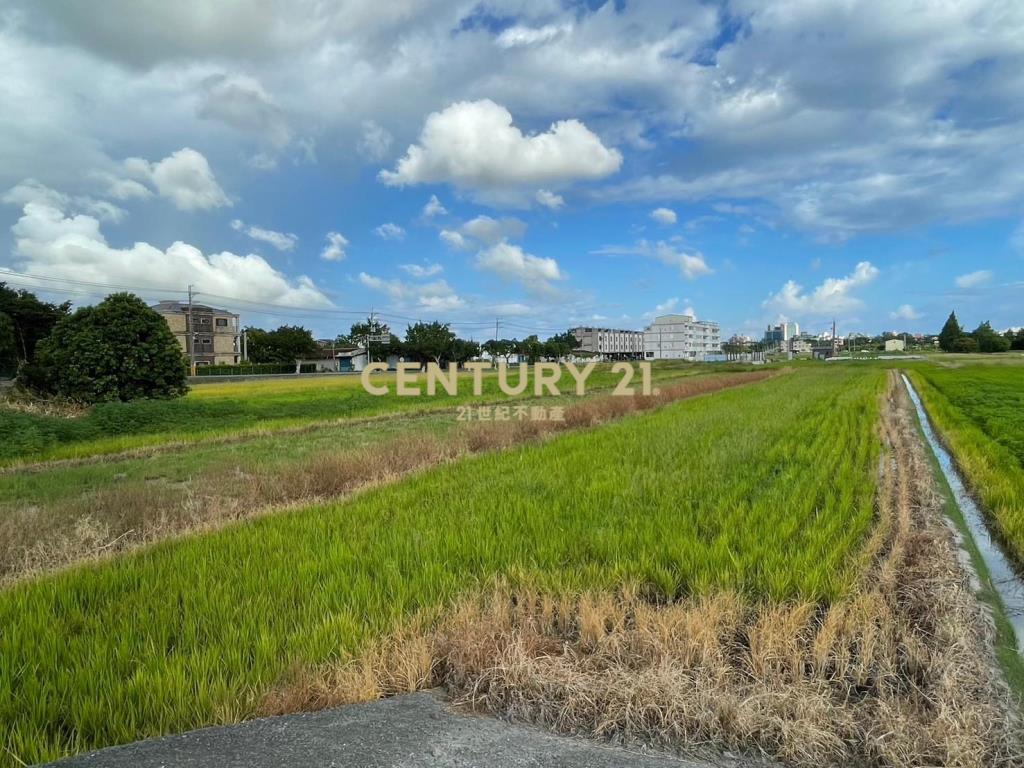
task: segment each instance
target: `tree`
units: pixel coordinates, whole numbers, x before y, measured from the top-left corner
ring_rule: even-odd
[[[968,335],[962,335],[954,340],[949,351],[957,353],[972,353],[978,351],[978,343],[974,338]]]
[[[34,294],[26,290],[13,290],[0,281],[0,312],[8,317],[12,325],[17,360],[21,362],[33,361],[37,344],[49,335],[58,321],[69,314],[70,302],[57,305],[40,301]]]
[[[401,339],[392,333],[388,325],[374,318],[367,318],[367,320],[354,323],[351,327],[350,332],[347,336],[338,336],[338,342],[359,347],[367,348],[371,360],[376,360],[391,354],[402,355],[402,344]],[[367,336],[378,336],[388,334],[389,338],[388,342],[371,341],[367,342]]]
[[[438,364],[451,354],[452,347],[456,337],[450,330],[449,325],[435,321],[430,323],[418,322],[407,327],[404,347],[406,352],[424,362],[431,360]]]
[[[35,367],[46,372],[32,382],[38,387],[41,382],[51,394],[86,403],[147,398],[169,398],[183,395],[187,390],[187,365],[179,345],[164,319],[136,296],[128,293],[110,295],[96,306],[82,308],[58,321],[49,336],[37,345]]]
[[[18,361],[17,346],[14,323],[6,313],[0,312],[0,376],[10,377],[17,371]]]
[[[1011,343],[1011,348],[1014,350],[1024,350],[1024,326],[1016,331]]]
[[[544,353],[544,347],[538,336],[534,334],[523,339],[518,345],[518,351],[521,355],[525,356],[530,364],[534,364],[541,358]]]
[[[451,359],[459,365],[463,365],[480,354],[481,345],[473,341],[456,338],[452,345],[451,352]]]
[[[948,352],[953,351],[954,343],[964,334],[956,317],[955,312],[951,312],[939,335],[939,348]]]
[[[482,346],[483,350],[489,354],[493,358],[502,357],[508,363],[512,355],[516,354],[519,342],[514,339],[499,339],[495,340],[488,340]]]
[[[991,326],[990,322],[987,321],[982,323],[973,331],[971,335],[977,343],[978,351],[985,353],[995,353],[1008,351],[1010,347],[1010,342],[1002,335],[996,332]]]
[[[303,327],[286,325],[269,332],[258,328],[245,328],[249,360],[254,363],[267,363],[294,364],[297,359],[308,358],[319,354],[320,348],[314,339],[311,332]]]
[[[544,351],[545,357],[552,358],[557,361],[570,354],[581,345],[573,333],[566,331],[566,332],[552,336],[544,344],[545,349]]]

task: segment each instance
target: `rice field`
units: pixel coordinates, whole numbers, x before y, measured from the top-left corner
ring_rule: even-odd
[[[941,438],[946,444],[1005,546],[1017,563],[1024,567],[1024,365],[996,365],[970,364],[955,368],[931,366],[917,368],[910,375]]]
[[[186,397],[175,400],[145,400],[96,404],[75,418],[18,410],[0,403],[0,466],[33,461],[80,458],[172,443],[195,443],[235,435],[251,435],[333,421],[452,408],[474,397],[465,373],[457,395],[432,397],[396,397],[393,385],[386,396],[375,396],[364,391],[358,376],[343,375],[307,378],[253,380],[242,382],[204,383],[194,385]],[[722,366],[660,364],[652,370],[652,381],[662,381],[723,370]],[[588,379],[588,392],[611,388],[622,378],[602,364]],[[496,375],[489,373],[483,379],[484,398],[493,402],[509,397],[499,391]],[[377,374],[373,381],[385,384],[393,383],[394,374]],[[518,371],[510,375],[510,383],[518,382]],[[564,391],[571,391],[570,383],[563,383]]]
[[[161,543],[139,552],[18,584],[0,593],[0,722],[6,724],[0,765],[48,760],[79,751],[251,716],[281,679],[297,668],[349,658],[422,612],[436,611],[497,578],[554,592],[609,590],[634,582],[652,602],[731,592],[753,602],[801,599],[825,606],[845,596],[862,570],[865,544],[871,528],[880,443],[876,427],[886,372],[875,368],[805,369],[749,386],[719,392],[537,443],[460,460],[360,494],[347,502],[324,504],[249,521],[211,534]]]

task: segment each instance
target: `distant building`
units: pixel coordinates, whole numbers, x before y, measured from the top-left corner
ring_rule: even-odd
[[[885,346],[884,348],[886,352],[905,351],[905,343],[903,339],[889,339],[885,341]]]
[[[174,300],[162,300],[151,309],[162,315],[187,356],[193,346],[196,366],[217,365],[230,365],[239,363],[241,352],[239,342],[239,314],[205,305],[193,303],[191,310],[191,328],[189,317],[189,304]]]
[[[606,358],[623,359],[640,359],[644,353],[644,333],[639,331],[592,327],[577,327],[569,330],[580,344],[579,351],[602,356]]]
[[[786,342],[800,335],[799,324],[795,322],[788,322],[776,325],[769,325],[766,330],[764,337],[765,343],[775,343]]]
[[[812,353],[813,345],[810,340],[802,338],[793,338],[788,341],[789,347],[789,351],[796,355],[809,355]]]
[[[721,354],[720,328],[718,323],[707,321],[698,321],[690,315],[666,315],[655,318],[651,325],[643,332],[644,346],[644,358],[649,360],[660,359],[676,359],[702,361],[713,355]]]

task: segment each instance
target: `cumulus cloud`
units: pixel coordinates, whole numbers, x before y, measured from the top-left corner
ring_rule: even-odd
[[[641,238],[635,245],[629,246],[610,245],[591,251],[596,255],[625,256],[640,256],[650,258],[678,268],[683,277],[690,280],[706,275],[712,274],[714,270],[707,264],[704,256],[699,252],[688,252],[678,250],[676,246],[666,241],[660,241],[653,243]]]
[[[247,226],[241,219],[233,219],[231,224],[232,229],[242,233],[255,240],[268,243],[279,251],[293,251],[299,239],[296,234],[278,232],[253,225]]]
[[[368,288],[383,293],[399,306],[442,312],[460,308],[466,304],[443,279],[427,283],[410,283],[395,279],[386,279],[361,272],[358,277],[360,283]]]
[[[492,245],[506,239],[517,239],[522,238],[526,230],[526,224],[517,218],[511,217],[495,219],[485,215],[480,215],[462,225],[459,230],[462,235],[472,238],[488,245]]]
[[[346,258],[346,251],[349,241],[344,236],[337,232],[332,231],[327,233],[326,238],[327,244],[322,250],[320,254],[321,259],[328,261],[340,261]]]
[[[674,225],[677,221],[677,214],[672,210],[664,207],[660,207],[653,210],[650,215],[653,220],[664,225]]]
[[[217,182],[206,158],[200,152],[186,147],[155,163],[151,163],[141,158],[129,158],[123,165],[129,175],[145,180],[154,186],[159,195],[170,200],[180,210],[204,210],[233,205]]]
[[[475,263],[479,268],[497,275],[503,279],[520,283],[525,287],[532,289],[539,288],[550,288],[551,282],[564,279],[556,259],[539,257],[524,252],[521,246],[500,242],[478,253]]]
[[[362,122],[362,135],[357,147],[361,155],[372,161],[380,161],[385,157],[393,141],[392,135],[384,128],[371,119]]]
[[[919,319],[924,316],[919,312],[910,304],[903,304],[889,314],[891,319],[915,320]]]
[[[545,133],[526,135],[514,125],[512,115],[505,107],[486,99],[473,102],[458,102],[427,117],[417,144],[411,145],[392,171],[382,170],[379,175],[380,181],[391,186],[446,182],[460,186],[486,188],[603,178],[617,171],[623,162],[619,150],[606,148],[597,136],[577,119],[555,121]]]
[[[0,200],[5,203],[23,206],[29,203],[38,203],[62,210],[72,205],[80,212],[92,214],[102,221],[117,223],[123,220],[127,215],[127,211],[108,201],[85,195],[71,196],[53,189],[33,179],[26,179],[9,190]]]
[[[434,263],[429,265],[407,264],[400,265],[398,267],[414,278],[421,279],[434,276],[442,272],[443,268],[440,264]]]
[[[965,289],[970,289],[982,286],[990,281],[994,274],[989,270],[980,270],[955,277],[955,283],[958,288]]]
[[[127,248],[112,247],[102,233],[99,220],[86,214],[73,214],[47,203],[33,202],[24,206],[22,215],[12,228],[15,241],[13,260],[18,270],[28,273],[106,284],[130,286],[142,293],[157,298],[160,291],[179,290],[192,283],[205,293],[243,298],[247,300],[307,307],[329,307],[333,304],[309,277],[289,278],[256,254],[241,255],[226,251],[207,255],[188,243],[177,241],[164,250],[142,241]]]
[[[562,196],[545,189],[539,189],[535,195],[535,200],[541,205],[551,210],[557,210],[564,206],[564,199]]]
[[[375,228],[374,233],[379,237],[385,240],[398,241],[404,239],[405,234],[405,230],[398,225],[391,222],[387,222]]]
[[[452,248],[459,250],[467,250],[472,248],[472,243],[459,232],[454,230],[442,229],[439,234],[439,238],[447,245]]]
[[[805,292],[802,286],[792,280],[786,282],[781,289],[763,302],[764,307],[792,315],[809,315],[818,316],[847,313],[863,306],[863,301],[852,293],[858,289],[872,282],[879,275],[879,270],[868,261],[863,261],[858,263],[851,274],[841,278],[828,278],[810,292]]]
[[[428,218],[432,218],[436,216],[441,216],[445,215],[449,212],[440,201],[436,195],[431,195],[431,196],[427,203],[423,206],[422,213],[423,217]]]

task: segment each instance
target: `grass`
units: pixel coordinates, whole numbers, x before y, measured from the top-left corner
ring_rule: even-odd
[[[875,427],[884,371],[809,369],[745,388],[721,392],[534,445],[478,456],[364,493],[348,503],[323,505],[255,520],[216,533],[162,544],[104,563],[66,571],[0,592],[0,715],[8,752],[27,762],[248,716],[289,669],[351,656],[419,611],[446,605],[498,575],[556,590],[613,588],[632,581],[657,600],[732,590],[752,600],[800,598],[826,604],[843,596],[859,575],[862,545],[871,526],[879,445]]]
[[[198,384],[183,399],[104,403],[95,405],[77,418],[36,414],[0,407],[0,465],[102,455],[175,442],[196,443],[227,436],[259,434],[325,422],[396,413],[447,409],[473,399],[469,378],[462,379],[458,396],[398,397],[391,391],[387,396],[374,396],[364,391],[357,375],[292,379]],[[659,364],[652,372],[652,382],[711,372],[730,370],[724,366]],[[609,366],[600,366],[587,381],[589,390],[606,389],[615,385],[621,376],[612,374]],[[506,398],[498,389],[496,376],[488,373],[484,380],[484,397],[491,402]],[[393,375],[382,374],[374,379],[379,382],[393,380]],[[573,391],[568,379],[561,383],[564,392]]]
[[[954,368],[920,367],[910,373],[933,422],[992,524],[996,534],[1017,564],[1024,567],[1024,367],[1006,365],[998,366],[969,364]]]

